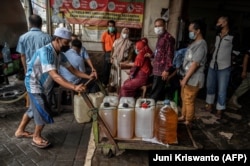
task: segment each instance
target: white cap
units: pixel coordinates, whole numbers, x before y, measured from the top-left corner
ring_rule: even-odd
[[[71,39],[71,34],[72,36],[71,30],[70,32],[67,28],[63,27],[58,27],[60,28],[56,28],[54,32],[54,36],[60,37],[66,39]]]

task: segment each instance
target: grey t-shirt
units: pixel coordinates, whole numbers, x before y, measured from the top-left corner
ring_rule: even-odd
[[[204,84],[205,79],[204,68],[205,70],[205,65],[207,58],[207,45],[206,41],[202,39],[202,40],[197,41],[192,43],[188,48],[185,55],[183,65],[183,69],[185,70],[185,74],[188,71],[192,63],[192,62],[196,62],[200,65],[199,66],[189,79],[187,83],[188,85],[195,86],[199,85],[200,88],[202,88]]]

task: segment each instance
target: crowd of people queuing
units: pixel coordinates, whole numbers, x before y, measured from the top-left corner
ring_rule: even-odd
[[[195,117],[195,100],[200,89],[206,85],[206,105],[202,109],[212,112],[215,103],[216,115],[219,119],[226,108],[227,89],[231,70],[231,53],[239,51],[237,36],[230,29],[230,20],[228,16],[220,16],[216,22],[217,34],[215,37],[214,49],[211,61],[207,62],[208,47],[205,39],[206,25],[204,21],[199,19],[190,22],[188,28],[188,36],[190,41],[187,47],[180,50],[175,49],[176,42],[174,37],[167,31],[166,22],[163,18],[159,18],[154,21],[154,31],[157,36],[157,40],[155,48],[151,50],[148,43],[148,39],[144,37],[135,42],[130,40],[130,28],[124,27],[119,33],[116,27],[115,21],[111,20],[107,22],[107,30],[101,35],[102,48],[104,52],[103,60],[104,61],[101,81],[105,87],[114,86],[119,97],[137,97],[140,88],[151,83],[151,87],[147,97],[156,100],[154,101],[164,100],[166,96],[166,86],[168,83],[176,89],[180,91],[181,97],[181,114],[178,120],[183,121],[187,125],[191,125]],[[23,66],[25,70],[25,84],[30,100],[30,104],[28,110],[24,114],[15,134],[16,137],[28,137],[32,138],[32,145],[41,148],[49,147],[50,142],[41,135],[45,124],[53,123],[53,118],[50,107],[51,95],[54,81],[59,85],[78,92],[87,91],[83,83],[88,79],[97,78],[98,74],[90,59],[86,49],[84,48],[80,39],[66,28],[62,27],[56,28],[52,38],[48,34],[41,32],[41,17],[37,15],[31,15],[29,21],[31,27],[29,31],[20,37],[16,51],[20,53],[22,57]],[[243,63],[242,79],[242,83],[233,95],[229,102],[235,108],[241,108],[241,105],[236,100],[250,88],[250,66],[249,62],[250,50],[245,55]],[[24,129],[33,117],[35,124],[34,132],[29,132]],[[86,71],[84,59],[90,67],[90,72]],[[208,73],[205,73],[206,63],[209,63]]]

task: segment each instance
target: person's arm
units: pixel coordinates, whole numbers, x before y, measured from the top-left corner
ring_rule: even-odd
[[[93,66],[91,59],[86,59],[87,64],[88,64],[92,71],[93,72],[95,72],[96,71],[94,67]]]
[[[135,63],[131,62],[130,63],[126,61],[124,62],[120,62],[120,68],[123,69],[129,69],[135,65],[133,64]]]
[[[95,68],[94,68],[92,63],[91,60],[92,59],[86,59],[87,64],[90,66],[92,73],[96,79],[97,77],[98,79],[98,75]]]
[[[21,54],[21,61],[23,66],[24,72],[25,75],[27,71],[27,69],[26,58],[24,54]]]
[[[163,80],[167,80],[167,78],[169,75],[169,70],[172,65],[172,63],[174,55],[175,43],[175,39],[173,37],[169,37],[169,44],[165,44],[167,45],[166,52],[167,50],[167,54],[165,58],[165,62],[166,62],[164,71],[162,72],[162,76],[161,74]]]
[[[105,47],[105,38],[106,34],[105,36],[106,32],[104,32],[101,37],[102,46],[102,50],[105,52],[106,52]]]
[[[58,74],[56,70],[51,70],[48,72],[49,74],[55,82],[64,87],[68,89],[74,90],[74,91],[78,92],[85,91],[86,87],[83,84],[75,85],[67,81],[61,76]]]
[[[193,74],[199,66],[199,63],[197,62],[192,62],[192,63],[184,78],[180,81],[180,83],[182,87],[186,85],[189,79]]]
[[[96,70],[93,65],[88,53],[86,49],[87,48],[82,47],[82,51],[81,55],[83,59],[83,63],[84,63],[85,59],[88,65],[91,69],[92,73],[94,73],[94,75],[97,79],[97,75]],[[83,66],[82,64],[81,66]]]
[[[94,73],[93,72],[89,75],[85,74],[87,73],[81,72],[73,67],[74,66],[69,66],[67,69],[73,74],[77,76],[78,77],[88,79],[92,79],[94,77]]]
[[[247,76],[247,68],[249,57],[248,53],[247,55],[246,53],[243,60],[243,68],[241,76],[244,80]]]

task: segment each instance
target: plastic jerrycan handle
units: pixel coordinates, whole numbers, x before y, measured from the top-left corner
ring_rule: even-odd
[[[104,105],[104,107],[110,107],[110,103],[109,102],[105,102]]]
[[[125,108],[128,108],[129,107],[128,103],[123,103],[123,105],[121,105]]]

